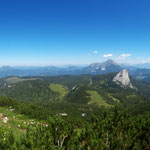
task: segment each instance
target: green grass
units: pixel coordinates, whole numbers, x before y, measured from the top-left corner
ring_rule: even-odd
[[[136,95],[132,94],[125,97],[129,98],[136,98],[138,96]]]
[[[87,103],[90,104],[98,104],[96,105],[107,107],[107,108],[111,106],[110,104],[107,104],[99,94],[97,91],[85,91],[89,94],[90,94],[91,101]]]
[[[50,89],[55,92],[59,93],[59,97],[61,101],[68,92],[67,87],[64,86],[59,84],[50,84]]]
[[[90,82],[89,85],[90,87],[92,84],[92,79],[90,77],[89,82]]]
[[[102,85],[106,82],[103,80],[99,82],[101,83],[100,84]]]
[[[141,80],[145,78],[145,76],[136,76],[136,79]]]
[[[24,79],[17,77],[8,77],[10,78],[6,78],[5,81],[9,84],[14,84],[22,81],[35,80],[36,80],[36,78]]]
[[[40,123],[37,120],[28,118],[27,116],[19,114],[16,113],[15,110],[11,110],[11,108],[5,107],[0,107],[0,114],[4,115],[3,116],[1,119],[0,117],[0,127],[4,129],[4,130],[13,131],[14,135],[16,135],[16,137],[20,137],[18,136],[25,134],[27,129],[27,128],[31,128],[33,129]],[[8,117],[8,119],[7,123],[4,123],[2,119],[3,117]]]
[[[121,103],[119,102],[121,101],[109,94],[107,95],[111,98],[112,98],[113,101],[119,103]]]

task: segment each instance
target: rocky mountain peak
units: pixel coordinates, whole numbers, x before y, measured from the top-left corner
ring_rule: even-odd
[[[121,68],[119,64],[118,64],[114,61],[110,59],[107,60],[107,61],[99,63],[95,63],[91,64],[88,68],[91,72],[100,73],[104,73],[117,72],[121,70]]]
[[[104,63],[108,63],[117,64],[116,62],[111,59],[109,59]]]
[[[0,71],[14,70],[13,69],[15,68],[8,66],[2,66],[1,68],[0,66]]]
[[[114,82],[122,87],[126,88],[127,87],[133,88],[133,86],[130,80],[129,74],[127,70],[125,69],[124,69],[121,71],[114,77],[113,82]]]

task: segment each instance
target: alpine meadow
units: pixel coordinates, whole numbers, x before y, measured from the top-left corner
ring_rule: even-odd
[[[128,0],[124,1],[118,0],[54,0],[6,0],[0,2],[0,150],[150,150],[150,2],[147,0]]]

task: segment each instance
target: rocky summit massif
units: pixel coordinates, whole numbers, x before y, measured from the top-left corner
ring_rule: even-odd
[[[122,87],[127,88],[127,87],[132,88],[133,88],[133,86],[130,80],[129,74],[127,70],[125,69],[124,69],[118,73],[113,79],[113,83],[114,82]]]

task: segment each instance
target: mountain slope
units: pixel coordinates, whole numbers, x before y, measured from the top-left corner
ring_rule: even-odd
[[[39,79],[33,79],[35,80],[28,78],[30,79],[16,78],[18,79],[17,83],[16,81],[12,82],[13,78],[15,81],[16,79],[15,77],[11,78],[13,77],[9,78],[5,78],[4,80],[0,80],[0,95],[3,96],[15,98],[15,99],[23,101],[28,101],[32,102],[37,101],[50,101],[57,100],[58,94],[54,92],[49,88],[49,84],[48,84],[44,82]],[[9,82],[10,83],[6,82],[10,79],[11,79],[11,83]]]
[[[0,149],[4,150],[7,149],[25,150],[26,149],[44,149],[42,150],[51,149],[55,150],[58,149],[70,149],[68,150],[77,149],[82,150],[87,148],[92,150],[96,148],[97,149],[149,149],[150,137],[149,139],[150,133],[149,135],[150,114],[146,113],[134,116],[134,115],[125,110],[122,111],[119,107],[115,107],[107,110],[98,109],[98,112],[95,111],[97,107],[90,108],[77,105],[75,111],[81,116],[77,118],[73,116],[69,115],[65,116],[61,116],[62,113],[56,113],[52,115],[48,108],[36,106],[35,104],[21,103],[11,99],[5,98],[0,98],[0,110],[2,113],[0,117]],[[109,143],[113,143],[108,148],[107,140],[109,136]],[[2,122],[4,117],[7,117],[7,122]],[[72,112],[73,105],[67,105],[70,106],[70,112]],[[150,105],[146,105],[148,109]],[[138,109],[136,106],[136,110]],[[117,140],[122,139],[124,140]]]
[[[118,73],[108,73],[110,74],[96,75],[88,75],[72,76],[38,77],[12,77],[4,78],[0,80],[0,96],[8,96],[14,98],[18,100],[27,101],[44,104],[51,102],[58,102],[62,101],[63,102],[89,105],[93,105],[102,106],[104,102],[108,105],[112,106],[113,105],[118,104],[119,100],[122,104],[129,99],[130,99],[129,95],[137,95],[141,96],[141,100],[148,99],[144,96],[150,96],[150,85],[144,83],[133,78],[128,75],[128,85],[131,85],[135,88],[129,88],[131,86],[123,87],[119,84],[113,81],[117,74]],[[92,98],[93,97],[99,98],[99,102],[96,100],[94,104]],[[131,98],[138,102],[142,102],[139,99],[138,101],[136,97]]]
[[[92,64],[89,66],[85,68],[82,69],[83,73],[88,74],[104,74],[112,72],[119,72],[121,69],[120,65],[114,62],[114,61],[110,59],[106,61],[101,63],[96,63]]]

